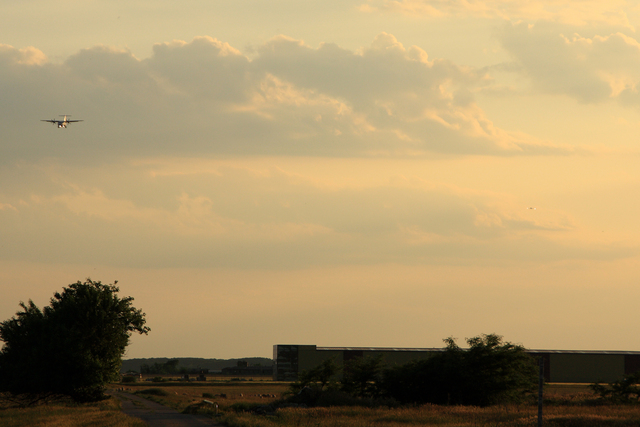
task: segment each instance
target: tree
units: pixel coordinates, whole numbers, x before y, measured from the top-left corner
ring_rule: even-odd
[[[444,340],[447,345],[443,352],[432,356],[427,359],[413,362],[386,371],[381,386],[387,395],[405,403],[426,403],[486,406],[498,403],[518,401],[527,394],[534,391],[537,383],[537,370],[533,359],[522,346],[502,341],[502,337],[494,334],[490,334],[467,339],[470,349],[462,350],[451,337]]]
[[[317,387],[319,391],[323,390],[325,386],[330,385],[342,368],[337,365],[334,358],[324,359],[317,367],[311,369],[302,371],[298,376],[298,381],[291,385],[291,391],[296,393],[306,387]]]
[[[133,332],[147,334],[150,329],[145,326],[146,321],[144,313],[132,306],[133,297],[119,298],[116,283],[107,285],[87,279],[84,283],[79,281],[64,288],[62,293],[55,293],[48,306],[41,310],[30,300],[28,304],[20,303],[22,309],[12,318],[0,323],[0,340],[5,343],[0,353],[0,391],[16,398],[22,398],[24,402],[31,403],[47,397],[67,395],[77,401],[95,401],[104,398],[105,384],[117,380],[125,349]]]
[[[379,393],[379,384],[385,365],[382,354],[375,357],[358,357],[348,361],[345,365],[342,383],[342,390],[351,395],[357,397],[376,397]]]

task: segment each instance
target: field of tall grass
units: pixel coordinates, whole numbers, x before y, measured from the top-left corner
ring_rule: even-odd
[[[78,427],[82,426],[109,427],[145,427],[147,424],[136,418],[129,417],[121,412],[119,402],[115,399],[109,399],[101,402],[90,404],[80,404],[57,402],[25,408],[0,407],[0,427]]]
[[[267,408],[268,404],[281,398],[288,388],[288,383],[254,382],[164,383],[160,384],[140,383],[113,386],[127,388],[129,392],[138,394],[180,411],[205,414],[216,418],[217,422],[230,427],[361,427],[373,425],[387,427],[431,426],[471,427],[490,426],[537,426],[537,407],[533,402],[528,405],[511,405],[482,408],[474,407],[425,405],[413,407],[382,408],[350,407],[314,408],[283,408],[257,415],[252,409],[258,407]],[[615,427],[640,426],[640,405],[621,405],[601,404],[585,385],[549,385],[545,391],[544,426],[579,427]],[[99,403],[82,405],[57,403],[22,409],[0,407],[0,426],[72,427],[79,426],[120,427],[143,427],[144,423],[121,413],[118,400],[111,399]],[[204,404],[204,399],[218,404],[218,416],[211,404]]]
[[[247,413],[226,414],[220,419],[221,423],[229,427],[281,427],[285,426],[308,427],[362,427],[375,425],[387,427],[430,426],[472,427],[481,426],[537,426],[537,409],[534,405],[526,406],[498,406],[486,408],[451,406],[424,405],[412,408],[360,408],[344,407],[299,409],[301,408],[287,408],[278,410],[275,414],[268,416],[260,416]],[[544,426],[580,427],[611,426],[609,427],[640,426],[640,407],[601,407],[556,407],[548,408],[544,417]]]
[[[138,384],[131,391],[176,409],[215,416],[211,405],[202,405],[205,399],[219,404],[218,422],[229,427],[361,427],[375,425],[387,427],[430,426],[472,427],[487,426],[537,426],[537,405],[533,402],[528,405],[512,405],[483,408],[474,407],[425,405],[415,407],[393,408],[338,407],[326,408],[284,408],[258,415],[252,409],[261,406],[265,408],[270,403],[282,397],[289,387],[285,383],[258,383],[204,385],[165,385],[153,388],[149,395],[149,387]],[[568,427],[593,427],[600,426],[613,427],[640,426],[640,406],[600,404],[586,385],[548,385],[545,392],[544,425]]]

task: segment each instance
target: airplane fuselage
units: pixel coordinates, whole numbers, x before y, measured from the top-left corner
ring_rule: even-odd
[[[68,115],[64,115],[62,120],[58,120],[54,119],[50,120],[40,120],[42,121],[51,123],[57,125],[58,128],[67,128],[67,127],[69,123],[80,122],[84,120],[68,120]]]

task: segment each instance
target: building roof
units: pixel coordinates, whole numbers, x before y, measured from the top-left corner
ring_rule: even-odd
[[[444,348],[407,348],[385,347],[316,347],[316,350],[321,351],[375,351],[398,352],[441,352],[447,350]],[[608,354],[631,355],[640,355],[640,351],[621,351],[599,350],[555,350],[533,349],[526,349],[526,352],[533,353],[571,354]]]

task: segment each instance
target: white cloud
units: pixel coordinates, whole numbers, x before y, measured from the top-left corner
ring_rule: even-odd
[[[633,0],[616,0],[612,1],[590,0],[453,0],[370,0],[359,8],[363,12],[399,12],[414,16],[422,16],[435,18],[452,17],[472,17],[495,18],[510,20],[543,20],[572,25],[610,25],[631,28],[628,15],[638,3]]]
[[[619,32],[603,36],[584,37],[577,33],[571,33],[572,27],[566,27],[545,23],[531,25],[521,24],[507,25],[501,37],[503,45],[522,67],[536,89],[550,93],[568,95],[582,102],[589,103],[601,102],[612,99],[625,103],[638,105],[638,87],[640,76],[637,71],[640,66],[640,45],[636,39]]]
[[[322,44],[317,49],[286,37],[276,37],[259,49],[256,57],[250,60],[230,45],[210,37],[198,37],[190,42],[176,41],[155,45],[153,57],[141,61],[126,50],[103,46],[84,49],[60,64],[25,59],[40,56],[5,46],[0,53],[0,61],[11,65],[0,71],[0,90],[11,102],[0,105],[0,114],[8,119],[1,123],[11,155],[2,159],[56,157],[74,159],[98,156],[105,159],[125,156],[246,154],[349,156],[402,156],[432,153],[507,155],[537,153],[566,153],[567,149],[498,128],[474,101],[474,93],[492,83],[484,73],[440,59],[430,60],[426,52],[417,46],[405,47],[391,34],[382,33],[367,47],[358,52],[344,49],[334,44]],[[28,126],[53,114],[71,114],[85,122],[52,136],[65,143],[52,144],[44,138],[45,127]]]

